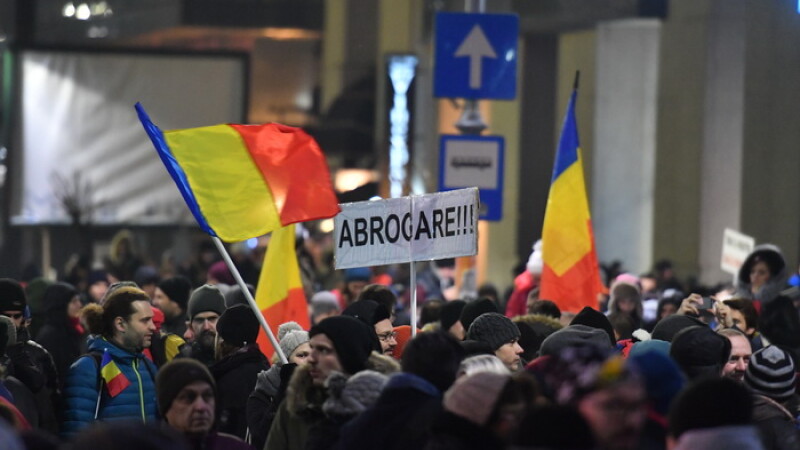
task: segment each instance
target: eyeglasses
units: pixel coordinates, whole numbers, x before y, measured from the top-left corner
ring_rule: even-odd
[[[23,313],[3,313],[3,315],[5,315],[10,318],[15,320],[23,318]]]
[[[378,335],[379,340],[384,342],[389,340],[392,339],[396,338],[397,334],[396,332],[389,332]]]

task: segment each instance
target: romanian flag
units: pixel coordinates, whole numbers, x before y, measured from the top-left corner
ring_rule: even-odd
[[[100,372],[108,391],[109,394],[112,398],[116,396],[131,384],[125,375],[121,371],[112,358],[107,348],[102,355],[101,366]]]
[[[290,225],[272,232],[259,279],[258,287],[255,298],[256,303],[275,334],[279,325],[288,321],[295,321],[306,330],[310,328],[309,312],[301,280],[295,248],[295,225]],[[268,355],[274,353],[268,350],[272,348],[263,330],[259,333],[258,344],[263,354]]]
[[[574,111],[577,91],[573,91],[565,117],[555,161],[544,221],[542,236],[543,273],[541,277],[540,298],[553,301],[564,311],[577,312],[585,306],[598,307],[597,295],[605,290],[600,280],[589,207],[586,192],[582,160]]]
[[[141,122],[196,220],[204,231],[227,242],[235,242],[263,235],[292,223],[332,217],[340,211],[324,155],[315,140],[300,129],[277,124],[251,125],[219,125],[163,132],[151,122],[143,107],[137,103],[136,108]]]

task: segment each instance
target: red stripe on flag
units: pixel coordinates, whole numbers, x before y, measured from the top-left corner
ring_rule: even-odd
[[[299,129],[274,123],[260,126],[248,125],[229,125],[241,135],[254,161],[271,191],[281,222],[284,226],[298,222],[332,217],[340,211],[337,198],[333,190],[328,166],[325,157],[317,143],[311,136]]]
[[[545,263],[541,279],[539,298],[554,301],[562,311],[579,312],[583,307],[588,306],[594,309],[598,309],[598,300],[597,295],[598,291],[599,274],[596,274],[598,267],[594,252],[589,252],[560,277]]]

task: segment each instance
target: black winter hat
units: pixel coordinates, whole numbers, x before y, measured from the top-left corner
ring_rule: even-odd
[[[590,307],[586,306],[576,315],[570,323],[570,325],[585,325],[594,328],[600,329],[606,332],[609,337],[610,342],[612,346],[616,346],[616,342],[614,330],[609,320],[605,315]]]
[[[440,314],[441,330],[447,331],[459,320],[462,312],[466,304],[466,302],[462,300],[454,300],[446,303],[442,308]]]
[[[170,408],[172,403],[183,388],[192,383],[198,381],[206,382],[212,387],[216,398],[216,384],[211,374],[205,365],[196,360],[189,358],[179,358],[171,361],[161,367],[156,376],[156,389],[158,406],[161,417],[165,417]]]
[[[207,284],[196,289],[191,295],[188,302],[187,315],[190,320],[194,318],[197,314],[211,311],[220,315],[224,313],[225,309],[225,301],[222,293],[216,286]]]
[[[482,314],[473,321],[468,331],[467,335],[468,339],[487,342],[493,350],[496,350],[505,344],[520,337],[520,332],[516,325],[509,319],[501,314],[495,312]]]
[[[707,325],[690,327],[682,330],[674,337],[670,347],[670,355],[687,376],[692,380],[705,375],[719,376],[724,365],[730,356],[731,344],[729,339],[712,331]]]
[[[224,341],[234,346],[241,347],[255,342],[258,335],[260,324],[252,309],[248,306],[239,304],[231,307],[224,311],[218,320],[216,326],[216,332]]]
[[[192,288],[191,283],[187,278],[179,275],[164,280],[159,283],[158,286],[170,300],[178,304],[182,311],[186,311]]]
[[[752,423],[753,397],[741,383],[727,377],[716,377],[703,379],[691,384],[680,393],[671,406],[668,419],[669,427],[669,434],[676,438],[680,437],[684,432],[692,430],[713,428],[725,426],[748,425]]]
[[[487,298],[481,298],[466,304],[462,310],[460,320],[465,330],[469,330],[472,323],[477,317],[485,313],[491,312],[495,313],[499,312],[495,303],[491,300]]]
[[[604,351],[610,351],[613,347],[608,341],[607,335],[604,330],[580,324],[573,324],[554,332],[545,338],[541,344],[539,351],[540,356],[554,356],[558,355],[564,350],[568,348],[590,346],[598,348]]]
[[[314,335],[323,334],[332,341],[340,363],[345,372],[352,375],[366,368],[366,364],[371,352],[375,347],[376,338],[373,329],[360,320],[353,317],[341,315],[327,318],[312,327],[309,332],[309,337],[313,339]]]
[[[15,280],[8,278],[2,278],[0,281],[0,311],[23,311],[27,305],[27,301],[25,293],[20,283]]]
[[[380,321],[390,319],[390,313],[384,306],[379,304],[373,300],[368,300],[366,299],[357,301],[348,306],[341,314],[359,319],[368,325],[373,326]]]
[[[667,317],[658,322],[654,328],[651,335],[653,339],[672,342],[677,333],[686,328],[694,326],[707,326],[701,321],[694,317],[676,314]]]

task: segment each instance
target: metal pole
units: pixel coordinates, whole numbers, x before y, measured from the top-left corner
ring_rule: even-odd
[[[211,237],[230,271],[247,300],[250,307],[253,311],[267,335],[282,364],[288,363],[287,357],[283,352],[263,315],[259,309],[248,289],[238,270],[235,266],[231,258],[220,239],[215,236]]]
[[[416,277],[416,273],[415,262],[411,260],[410,265],[410,274],[411,296],[411,311],[412,337],[416,336],[417,332],[417,296]]]

